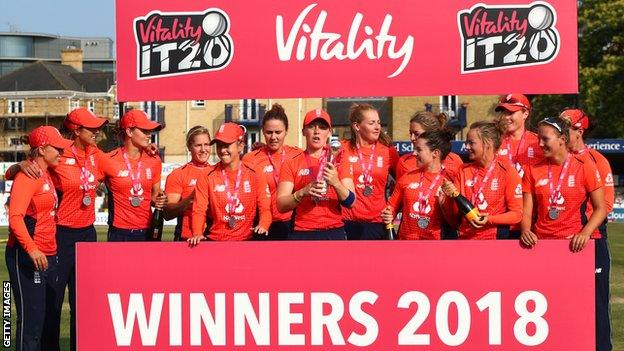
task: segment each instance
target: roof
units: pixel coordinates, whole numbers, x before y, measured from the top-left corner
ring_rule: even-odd
[[[68,65],[46,61],[38,61],[10,73],[0,77],[0,91],[38,91],[61,90],[88,92],[107,92],[114,83],[114,76],[112,72],[101,72],[97,71],[85,72],[80,72]]]

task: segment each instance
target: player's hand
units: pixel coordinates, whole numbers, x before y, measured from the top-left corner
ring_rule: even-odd
[[[452,182],[446,179],[444,179],[441,186],[442,190],[446,196],[451,196],[459,192],[455,186]]]
[[[200,241],[204,240],[206,239],[202,236],[204,235],[196,235],[192,237],[188,239],[187,238],[187,242],[189,246],[190,247],[194,247],[198,245]]]
[[[42,252],[37,249],[36,249],[29,253],[30,257],[33,262],[34,265],[36,270],[40,271],[44,271],[48,269],[48,262],[47,258]]]
[[[381,213],[381,217],[384,223],[386,224],[390,224],[394,220],[394,216],[392,212],[393,212],[391,206],[388,205],[383,209]]]
[[[572,252],[579,252],[584,249],[588,242],[590,238],[590,235],[588,234],[577,233],[577,234],[569,236],[565,239],[571,239],[570,246]]]
[[[162,192],[160,192],[155,196],[154,196],[152,200],[155,208],[158,209],[162,209],[167,203],[167,199],[166,195]]]
[[[523,230],[521,234],[520,239],[521,243],[529,247],[532,247],[536,245],[538,241],[538,238],[536,234],[529,230]]]
[[[468,223],[473,227],[479,229],[479,228],[483,228],[488,222],[489,214],[487,213],[480,213],[480,216],[476,218],[471,219],[467,219]]]
[[[340,181],[338,175],[337,168],[331,163],[327,163],[323,171],[323,177],[327,183],[329,185],[335,188],[335,187],[339,185]]]
[[[252,231],[256,234],[260,235],[264,235],[266,236],[268,235],[268,231],[264,228],[259,225],[253,228],[252,227]]]
[[[38,165],[35,163],[28,161],[23,161],[19,163],[18,164],[21,172],[23,173],[30,178],[35,179],[36,179],[42,176],[42,172]]]
[[[153,156],[159,155],[159,149],[156,144],[152,143],[150,143],[145,149],[146,152],[148,156],[155,157]]]

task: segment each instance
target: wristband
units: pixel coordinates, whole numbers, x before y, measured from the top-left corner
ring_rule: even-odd
[[[299,204],[301,202],[301,198],[298,198],[296,194],[297,192],[295,191],[292,195],[293,199],[295,202],[295,203]]]
[[[355,195],[350,189],[349,191],[349,195],[344,200],[340,201],[340,204],[345,207],[350,208],[353,204],[355,200]]]

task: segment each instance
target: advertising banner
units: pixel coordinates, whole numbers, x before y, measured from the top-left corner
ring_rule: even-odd
[[[182,243],[81,243],[77,244],[78,350],[169,350],[173,349],[318,350],[589,350],[594,348],[594,250],[592,241],[581,253],[570,253],[568,240],[540,241],[534,249],[524,249],[515,241],[398,242],[282,242],[264,243],[260,242],[202,243],[193,249]]]
[[[222,0],[183,2],[171,0],[117,1],[116,10],[118,101],[312,97],[442,95],[501,94],[516,90],[529,94],[560,93],[576,93],[578,89],[577,48],[577,9],[575,0],[528,1],[524,0],[463,1],[445,0],[432,2],[391,0],[387,1],[329,0],[276,2],[263,0],[242,3]]]

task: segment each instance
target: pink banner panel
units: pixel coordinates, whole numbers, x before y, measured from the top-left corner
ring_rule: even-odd
[[[293,1],[279,2],[263,0],[245,2],[225,1],[186,1],[162,0],[118,1],[116,9],[118,96],[120,101],[210,99],[365,96],[453,95],[500,94],[517,91],[529,94],[558,93],[574,93],[578,91],[577,47],[577,9],[575,0],[525,1],[491,1],[487,2],[447,0],[431,1],[398,0],[376,1],[343,0]]]
[[[77,274],[78,350],[195,350],[208,349],[235,350],[452,350],[589,350],[594,348],[594,246],[592,241],[581,253],[571,254],[568,241],[542,241],[533,249],[524,249],[512,241],[393,242],[203,243],[192,249],[183,243],[79,243],[77,249]]]

